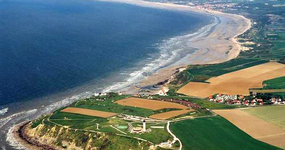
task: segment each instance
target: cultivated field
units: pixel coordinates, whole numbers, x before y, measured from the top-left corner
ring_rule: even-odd
[[[270,122],[262,119],[251,114],[246,112],[247,110],[243,111],[242,109],[233,109],[229,110],[215,110],[214,112],[222,116],[228,120],[242,130],[252,136],[252,137],[269,144],[284,148],[285,146],[285,141],[284,143],[285,136],[285,132],[282,128],[277,126]],[[271,115],[268,115],[268,119],[269,121],[269,116],[272,117],[271,120],[274,120],[278,122],[275,117]],[[266,113],[261,110],[256,113],[257,115],[258,113],[261,117],[261,114]],[[283,118],[281,113],[280,115],[279,113],[279,118]],[[270,109],[266,112],[269,113]],[[279,112],[274,114],[277,114],[281,111],[277,111]],[[251,111],[252,113],[255,111]],[[254,109],[256,108],[251,108]],[[284,117],[284,112],[283,115]]]
[[[60,111],[63,112],[71,113],[84,115],[91,116],[106,118],[111,117],[117,115],[116,113],[107,112],[95,110],[80,108],[70,107],[68,107]]]
[[[219,116],[214,117],[200,118],[181,121],[172,123],[170,127],[172,132],[181,140],[183,145],[183,149],[188,150],[247,150],[277,150],[278,148],[262,142],[255,139],[251,137],[247,134],[242,131],[225,119]]]
[[[264,82],[265,85],[264,85],[263,89],[285,89],[285,76],[284,76],[282,77],[281,77],[265,81]]]
[[[168,112],[160,113],[150,116],[150,118],[157,119],[159,119],[164,120],[169,119],[173,117],[175,117],[189,112],[192,110],[177,110]]]
[[[284,130],[285,132],[285,106],[267,106],[263,107],[257,107],[253,108],[243,109],[241,110],[262,119],[268,122],[270,122],[278,126]]]
[[[168,108],[186,109],[187,108],[186,106],[175,103],[160,101],[155,100],[151,100],[139,98],[126,98],[128,99],[124,99],[116,101],[115,103],[125,106],[139,107],[142,108],[154,110],[158,110]]]
[[[213,77],[206,81],[209,83],[195,82],[191,82],[186,85],[177,91],[179,93],[186,94],[186,95],[198,97],[206,97],[218,93],[229,94],[233,95],[237,94],[248,95],[250,88],[262,88],[263,81],[283,76],[285,76],[285,65],[280,63],[272,62],[259,65],[236,71],[215,77]]]

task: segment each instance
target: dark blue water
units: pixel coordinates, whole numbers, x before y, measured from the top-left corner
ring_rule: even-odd
[[[176,36],[191,30],[195,30],[201,26],[208,23],[208,20],[195,14],[190,14],[135,6],[124,4],[78,0],[0,0],[0,106],[6,104],[37,98],[59,92],[85,84],[92,80],[106,77],[106,76],[123,68],[130,67],[138,61],[147,58],[149,55],[158,51],[154,44],[168,37]]]

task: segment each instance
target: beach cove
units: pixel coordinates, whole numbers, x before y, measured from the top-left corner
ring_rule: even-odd
[[[152,67],[153,71],[149,75],[138,78],[129,78],[129,80],[120,82],[119,84],[115,84],[103,90],[106,91],[122,91],[126,93],[136,93],[138,89],[144,87],[153,85],[168,79],[177,71],[177,68],[184,67],[190,64],[207,64],[218,63],[226,61],[237,57],[240,52],[240,46],[234,38],[243,33],[250,28],[251,24],[249,20],[241,16],[231,14],[227,14],[213,11],[203,10],[197,8],[191,7],[172,4],[153,3],[153,2],[137,1],[110,1],[113,2],[117,2],[124,3],[146,7],[175,10],[176,11],[186,11],[198,13],[202,13],[214,17],[215,21],[211,24],[204,27],[197,32],[175,37],[171,40],[176,42],[180,42],[179,45],[183,45],[184,48],[193,50],[189,53],[185,52],[178,53],[181,55],[186,55],[182,57],[175,57],[176,61],[163,62],[163,64],[156,66],[155,62],[158,60],[154,60],[154,66],[144,66],[147,67]],[[143,71],[138,73],[139,76],[145,72]],[[61,105],[66,105],[70,103],[69,101],[68,103],[58,104]],[[73,101],[79,98],[74,96]],[[11,135],[9,141],[13,141]],[[161,62],[164,59],[160,59]],[[161,48],[163,49],[163,45]]]

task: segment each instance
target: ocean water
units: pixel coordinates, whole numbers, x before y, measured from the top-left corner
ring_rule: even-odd
[[[168,37],[182,34],[183,32],[196,29],[208,21],[191,14],[186,15],[182,13],[134,6],[122,4],[76,0],[47,1],[37,0],[1,0],[0,5],[0,87],[0,105],[26,100],[42,96],[69,89],[85,83],[96,78],[102,78],[125,67],[129,67],[140,60],[147,58],[149,55],[158,51],[155,44]]]
[[[179,43],[175,37],[181,36],[196,32],[202,27],[209,24],[213,21],[212,17],[200,14],[142,7],[125,4],[82,0],[0,0],[0,131],[0,146],[9,147],[4,136],[8,129],[3,127],[13,119],[14,123],[36,112],[40,113],[46,111],[43,106],[53,104],[50,108],[55,108],[69,102],[54,103],[67,96],[74,101],[80,97],[71,95],[84,92],[88,94],[105,89],[112,90],[127,83],[142,79],[137,77],[142,77],[170,64],[186,54],[193,52],[191,48]],[[22,115],[21,119],[16,118]]]

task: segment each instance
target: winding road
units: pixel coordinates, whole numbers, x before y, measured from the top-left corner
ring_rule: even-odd
[[[179,138],[176,137],[171,131],[169,127],[170,127],[170,121],[168,121],[167,124],[167,130],[172,137],[173,135],[174,140],[173,138],[173,141],[170,143],[173,144],[177,141],[178,141],[180,145],[179,150],[182,150],[182,143]]]

